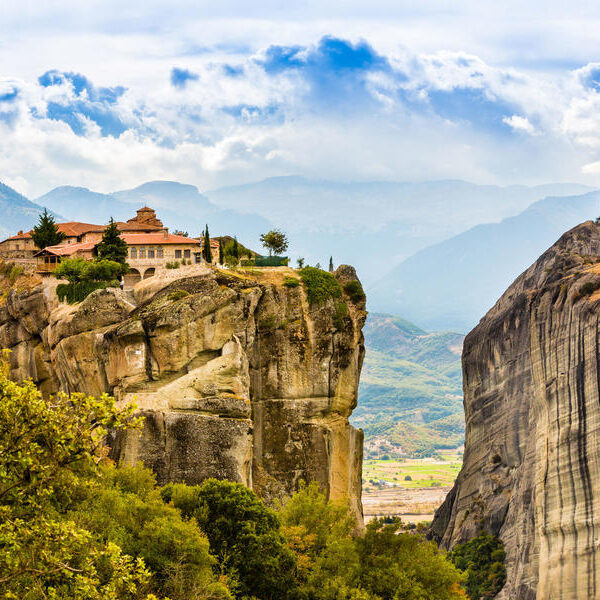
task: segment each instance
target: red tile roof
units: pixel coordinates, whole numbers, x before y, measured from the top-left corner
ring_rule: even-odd
[[[200,240],[179,235],[171,234],[164,235],[161,231],[160,233],[136,234],[122,234],[120,237],[125,240],[128,245],[154,245],[177,244],[200,245]]]
[[[35,255],[36,256],[40,255],[45,252],[58,256],[70,256],[80,251],[88,251],[93,249],[97,244],[97,242],[87,242],[85,243],[63,244],[59,245],[49,246]]]
[[[30,233],[28,232],[25,233],[21,231],[19,233],[13,236],[8,238],[3,241],[15,240],[26,239],[30,239],[31,237]]]

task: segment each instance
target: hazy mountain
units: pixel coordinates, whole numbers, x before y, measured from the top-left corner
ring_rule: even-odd
[[[32,202],[13,189],[1,183],[0,184],[0,240],[15,234],[19,230],[29,230],[37,223],[39,214],[43,211],[43,206]]]
[[[427,333],[412,323],[390,315],[370,313],[364,328],[366,353],[359,390],[359,403],[352,416],[353,424],[364,429],[367,455],[377,455],[377,440],[384,439],[400,447],[399,453],[415,454],[430,453],[437,448],[457,447],[464,441],[464,420],[462,404],[461,354],[464,335],[448,332]]]
[[[388,271],[390,265],[396,264],[419,250],[464,231],[477,224],[494,221],[516,214],[534,202],[546,196],[582,193],[591,189],[578,184],[561,184],[532,187],[520,186],[483,186],[455,180],[414,183],[382,182],[342,183],[293,176],[273,178],[254,183],[204,192],[214,204],[241,212],[256,212],[291,234],[290,255],[304,257],[312,264],[318,261],[324,265],[332,254],[336,265],[343,262],[353,264],[366,284],[372,283]]]
[[[259,235],[269,229],[271,225],[267,220],[257,215],[236,212],[228,209],[224,210],[212,203],[193,186],[167,181],[147,182],[133,189],[104,194],[94,192],[86,188],[65,186],[56,188],[36,200],[66,216],[70,220],[76,220],[100,223],[106,223],[111,216],[117,220],[126,220],[134,216],[137,209],[145,205],[155,208],[160,219],[173,230],[178,229],[197,236],[204,230],[205,224],[209,224],[211,235],[238,235],[239,241],[256,249]]]
[[[594,219],[600,215],[600,191],[582,195],[558,198],[548,198],[537,202],[518,215],[504,220],[500,223],[480,225],[450,239],[421,251],[403,262],[367,291],[370,308],[404,315],[424,327],[432,329],[451,329],[465,332],[471,329],[495,302],[512,281],[566,230],[585,220]]]

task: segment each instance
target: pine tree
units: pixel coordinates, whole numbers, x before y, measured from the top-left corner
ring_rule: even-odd
[[[330,255],[329,266],[329,272],[333,272],[334,270],[333,260],[331,256]]]
[[[210,244],[210,239],[208,226],[207,224],[204,232],[203,251],[203,257],[207,263],[212,263],[212,254]]]
[[[128,254],[128,249],[127,244],[120,236],[117,225],[111,216],[110,221],[103,234],[102,240],[97,246],[97,250],[99,259],[105,259],[120,263],[125,265]]]
[[[219,264],[223,265],[224,263],[224,253],[223,242],[222,238],[219,238]]]
[[[32,238],[36,246],[41,250],[49,246],[59,245],[66,237],[64,233],[59,230],[52,216],[48,213],[46,208],[43,213],[39,215],[39,223],[33,228]]]

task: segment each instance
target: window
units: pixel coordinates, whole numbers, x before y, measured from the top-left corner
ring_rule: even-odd
[[[146,257],[146,248],[144,247],[140,247],[139,250],[139,258],[141,259]]]
[[[182,251],[180,250],[175,250],[175,258],[181,258],[182,256]]]
[[[188,259],[191,258],[191,250],[187,249],[185,250],[184,251],[184,258]]]
[[[130,250],[130,258],[132,259],[136,259],[137,257],[137,248],[135,247],[131,247]]]
[[[149,247],[148,250],[148,256],[149,260],[151,258],[153,259],[155,256],[155,251],[154,247]]]
[[[158,248],[157,246],[157,258],[163,258],[164,255],[163,248],[159,246]]]

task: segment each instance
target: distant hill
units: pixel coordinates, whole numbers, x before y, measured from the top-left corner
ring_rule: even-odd
[[[254,183],[203,192],[214,204],[237,211],[257,213],[290,234],[290,255],[302,256],[312,265],[318,261],[324,266],[332,254],[335,264],[347,263],[355,266],[360,277],[366,285],[374,283],[394,265],[420,250],[464,231],[480,223],[497,221],[520,212],[532,203],[549,195],[579,194],[592,189],[578,184],[560,184],[531,187],[521,186],[487,186],[452,180],[415,183],[407,182],[353,182],[345,183],[294,176],[272,178]]]
[[[209,225],[211,235],[235,235],[248,246],[256,247],[259,236],[270,228],[271,224],[265,219],[257,215],[238,212],[234,210],[222,209],[212,203],[193,186],[167,181],[147,182],[135,189],[119,191],[107,194],[98,193],[82,187],[61,186],[52,190],[36,200],[73,220],[106,223],[111,216],[118,220],[126,220],[134,216],[136,210],[144,205],[148,205],[156,209],[159,217],[169,228],[188,232],[191,236],[199,236],[204,229],[205,225]]]
[[[29,230],[37,223],[39,214],[43,211],[43,206],[30,201],[24,196],[8,186],[0,183],[0,240],[15,234],[19,230]],[[60,218],[56,213],[55,217]]]
[[[508,218],[499,223],[480,225],[445,241],[420,251],[403,262],[377,283],[367,290],[370,308],[402,315],[429,329],[450,329],[467,332],[482,318],[513,280],[565,231],[581,222],[598,217],[600,213],[600,192],[593,192],[582,195],[546,198],[535,203],[517,216]]]
[[[462,383],[460,359],[464,335],[447,332],[427,333],[412,323],[390,315],[371,313],[368,318],[364,330],[367,351],[360,384],[358,405],[352,416],[354,426],[364,428],[366,455],[374,457],[390,452],[388,442],[395,446],[391,454],[415,456],[432,454],[436,449],[457,447],[464,442],[464,419],[462,405]],[[381,451],[378,445],[383,439],[386,443]]]

